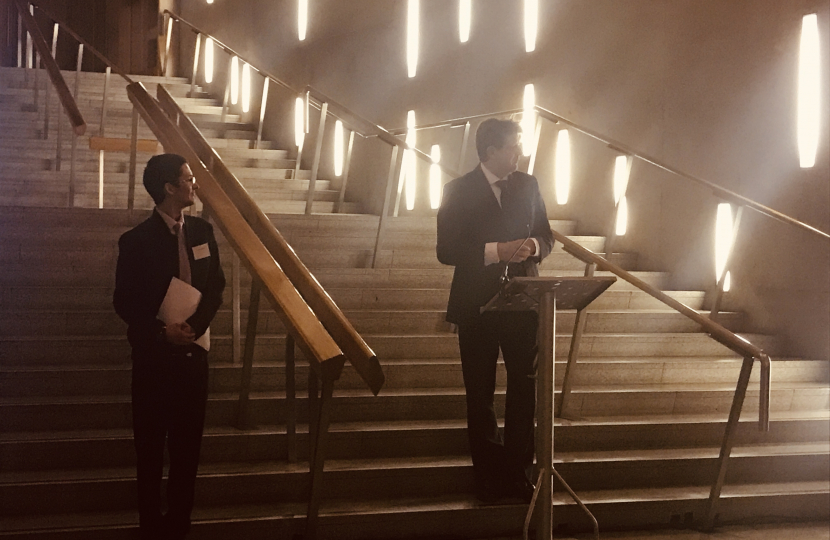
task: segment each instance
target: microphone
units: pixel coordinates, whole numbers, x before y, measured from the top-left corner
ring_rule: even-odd
[[[500,279],[501,285],[505,285],[510,279],[508,275],[509,264],[512,259],[518,252],[522,247],[526,241],[530,238],[530,225],[526,224],[527,233],[526,237],[506,262],[504,269],[503,274]]]

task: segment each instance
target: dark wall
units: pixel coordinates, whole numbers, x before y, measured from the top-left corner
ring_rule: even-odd
[[[157,74],[157,45],[159,0],[41,0],[35,3],[66,24],[119,67],[132,74]],[[3,36],[3,47],[2,62],[4,66],[17,65],[17,11],[12,2],[5,0],[0,9],[0,30]],[[59,33],[57,60],[62,69],[75,70],[79,44],[68,35]],[[47,41],[51,42],[52,26],[50,21],[36,10],[36,18]],[[86,52],[82,69],[103,71],[105,65]]]
[[[830,117],[826,90],[830,85],[830,0],[563,0],[542,3],[537,51],[524,53],[521,0],[475,0],[471,41],[461,46],[457,40],[456,1],[421,0],[422,47],[417,78],[407,79],[405,61],[405,0],[313,1],[308,41],[296,41],[296,1],[218,0],[210,7],[201,0],[182,0],[182,13],[299,89],[307,82],[372,121],[387,127],[403,127],[408,109],[415,109],[420,123],[519,107],[524,83],[535,83],[538,104],[691,174],[705,178],[826,231],[830,229]],[[775,331],[783,337],[788,354],[827,358],[830,353],[830,256],[827,242],[749,211],[744,216],[733,267],[734,286],[725,303],[748,311],[751,329]],[[629,232],[616,247],[639,252],[642,268],[673,271],[673,287],[711,290],[714,284],[713,252],[716,199],[709,190],[638,162],[633,169],[628,195],[630,204]],[[614,153],[599,142],[574,134],[572,197],[566,206],[554,204],[552,174],[554,126],[543,129],[536,169],[552,218],[578,220],[581,234],[605,234],[613,207],[611,181]],[[813,169],[799,169],[795,133],[797,53],[802,15],[818,11],[822,46],[823,119],[818,162]],[[388,151],[376,141],[359,140],[349,196],[377,209],[388,165]],[[459,130],[420,134],[418,146],[428,151],[430,142],[441,142],[446,162],[457,163],[451,149],[458,146]],[[289,145],[290,116],[270,116],[265,127]],[[423,180],[416,213],[429,214]],[[477,162],[471,145],[461,168],[468,169]]]

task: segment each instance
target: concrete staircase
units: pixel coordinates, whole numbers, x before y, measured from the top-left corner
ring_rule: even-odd
[[[0,538],[119,539],[137,528],[129,396],[130,366],[124,326],[110,307],[118,236],[146,216],[113,210],[1,207],[0,212],[0,477]],[[519,532],[526,507],[518,504],[483,506],[472,497],[472,472],[466,443],[464,393],[456,339],[443,319],[452,269],[439,265],[434,256],[435,219],[401,218],[393,220],[376,269],[366,268],[377,225],[377,216],[278,214],[272,220],[380,357],[388,382],[376,398],[348,367],[336,387],[320,527],[321,538],[356,539],[506,536]],[[556,424],[556,466],[597,515],[601,529],[688,525],[701,518],[741,361],[685,320],[625,282],[617,282],[591,308],[575,390],[575,409],[583,419]],[[302,530],[308,464],[287,462],[282,324],[263,306],[257,339],[251,411],[257,428],[240,432],[231,427],[242,368],[232,363],[230,291],[212,327],[211,386],[192,538],[285,538]],[[820,360],[782,357],[774,337],[744,333],[745,337],[774,354],[771,432],[757,432],[757,378],[754,373],[720,508],[720,520],[830,519],[830,363]],[[562,531],[584,529],[587,523],[564,493],[556,492],[555,519]],[[542,265],[544,275],[582,275],[582,266],[558,248]],[[558,318],[557,381],[561,379],[574,314],[566,312]],[[555,221],[551,226],[600,253],[605,239],[575,235],[576,223]],[[671,291],[671,295],[699,310],[704,304],[702,291]],[[665,272],[635,272],[637,276],[663,289],[670,281]],[[734,331],[745,331],[742,313],[725,313],[722,321]],[[636,254],[614,254],[615,262],[637,271]],[[220,241],[225,272],[230,276],[231,251]],[[497,403],[503,408],[504,374],[500,367]],[[300,453],[305,454],[307,426],[299,426]],[[297,384],[304,389],[307,365],[300,361]],[[300,421],[305,422],[307,403],[300,393]],[[243,304],[250,280],[243,274]]]
[[[40,72],[38,108],[34,109],[34,77],[30,71],[27,81],[21,68],[0,68],[0,125],[0,161],[4,165],[0,171],[0,205],[67,207],[70,172],[71,131],[53,90],[50,90],[50,126],[47,139],[43,139],[45,107],[46,73]],[[228,113],[222,123],[222,106],[198,88],[194,97],[187,97],[191,86],[185,79],[136,76],[154,97],[157,84],[164,84],[265,212],[284,213],[304,213],[311,171],[302,168],[294,179],[296,149],[278,149],[269,141],[262,141],[257,149],[253,149],[256,133],[256,126],[241,121],[239,115]],[[87,123],[87,131],[77,142],[75,207],[98,208],[98,152],[89,149],[89,136],[99,136],[103,98],[104,74],[82,72],[77,101]],[[105,136],[130,138],[132,104],[125,91],[126,84],[120,76],[112,75],[109,84]],[[108,152],[105,156],[104,208],[127,208],[129,154]],[[321,178],[316,183],[314,213],[332,213],[339,195],[340,182]],[[136,208],[152,208],[152,202],[141,186],[142,168],[151,155],[139,152],[137,162]],[[58,119],[63,123],[61,171],[55,171]],[[138,136],[143,139],[156,139],[148,127],[140,120]],[[70,89],[74,89],[75,72],[63,72]],[[354,203],[345,203],[342,212],[359,212],[359,207]]]

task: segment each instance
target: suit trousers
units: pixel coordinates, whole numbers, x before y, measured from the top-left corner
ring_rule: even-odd
[[[535,372],[537,321],[537,313],[529,312],[487,312],[473,320],[459,326],[458,332],[461,361],[466,393],[468,436],[477,485],[515,481],[521,475],[527,476],[532,466],[534,448]],[[501,350],[507,374],[507,387],[505,408],[504,437],[500,437],[494,405],[497,362]]]
[[[203,432],[208,391],[208,375],[207,352],[193,344],[184,352],[153,354],[133,354],[132,387],[132,408],[134,439],[137,461],[137,482],[140,532],[142,538],[183,538],[190,528],[190,518],[194,502],[195,483]],[[167,443],[169,462],[167,489],[167,513],[163,518],[161,511],[161,485],[163,472],[165,439]]]

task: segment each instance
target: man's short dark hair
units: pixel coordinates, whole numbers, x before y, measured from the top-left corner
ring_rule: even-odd
[[[494,118],[490,118],[482,122],[479,126],[476,132],[476,149],[480,160],[484,162],[487,158],[487,150],[489,147],[502,148],[505,144],[508,137],[521,132],[520,124],[510,120],[502,120]]]
[[[143,181],[144,187],[157,205],[162,203],[166,195],[164,187],[167,183],[175,184],[180,175],[181,169],[186,162],[185,158],[176,154],[163,154],[154,156],[148,161],[143,174]]]

